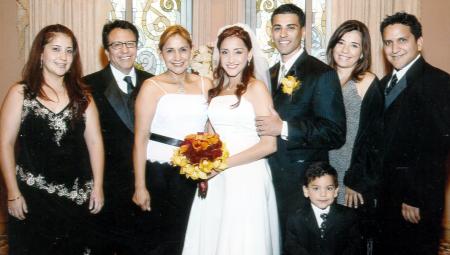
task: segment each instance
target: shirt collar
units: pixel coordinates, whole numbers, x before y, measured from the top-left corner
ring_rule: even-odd
[[[392,74],[392,76],[395,75],[397,76],[397,80],[400,81],[400,80],[406,73],[411,67],[421,56],[421,54],[418,54],[418,56],[416,58],[403,68],[399,70],[394,70]]]
[[[136,72],[134,67],[133,66],[131,70],[128,75],[123,73],[112,65],[110,63],[111,70],[114,77],[121,91],[122,91],[125,93],[127,93],[127,84],[124,80],[124,77],[127,76],[131,76],[133,86],[136,86]]]
[[[325,209],[321,209],[316,206],[312,203],[311,203],[314,213],[316,217],[316,218],[321,216],[319,215],[324,213],[328,214],[330,210],[330,206],[326,207]]]
[[[314,214],[318,227],[320,228],[321,225],[324,220],[319,216],[322,214],[328,214],[330,210],[330,206],[324,209],[321,209],[317,207],[312,203],[311,204]]]
[[[280,67],[281,69],[281,65],[285,64],[284,65],[286,70],[289,71],[295,62],[298,58],[304,51],[303,46],[296,54],[291,57],[288,61],[284,62],[281,60],[281,56],[280,59]]]

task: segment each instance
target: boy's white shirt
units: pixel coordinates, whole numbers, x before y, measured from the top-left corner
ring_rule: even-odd
[[[328,214],[330,210],[330,206],[326,207],[325,209],[321,209],[316,206],[312,203],[311,204],[312,208],[317,222],[319,229],[323,221],[323,219],[319,216],[324,213],[327,214]]]

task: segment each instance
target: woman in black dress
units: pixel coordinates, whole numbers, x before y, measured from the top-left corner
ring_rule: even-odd
[[[0,114],[0,162],[7,188],[8,202],[8,211],[11,216],[8,224],[10,254],[90,254],[86,238],[87,217],[89,212],[98,213],[103,205],[103,147],[96,107],[88,92],[80,81],[81,73],[81,66],[78,45],[73,33],[67,28],[58,24],[45,27],[38,34],[33,43],[28,60],[24,68],[22,81],[11,87],[4,101]]]

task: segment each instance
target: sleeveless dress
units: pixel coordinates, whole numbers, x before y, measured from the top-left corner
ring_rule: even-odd
[[[146,182],[151,198],[151,208],[154,219],[149,224],[143,227],[149,228],[153,228],[153,232],[149,238],[153,242],[158,239],[160,253],[170,255],[181,254],[182,247],[190,210],[194,196],[196,187],[196,182],[185,178],[185,176],[179,174],[179,168],[171,166],[169,163],[174,152],[177,147],[149,139],[147,150],[147,159]],[[158,84],[154,81],[152,81],[154,85],[159,87],[164,93],[157,103],[156,111],[151,125],[150,132],[156,134],[175,139],[183,140],[186,135],[205,131],[207,116],[207,102],[205,96],[203,77],[201,83],[202,94],[178,94],[168,93]]]
[[[192,207],[182,255],[280,255],[279,231],[277,209],[270,168],[266,159],[261,159],[250,163],[230,168],[209,180],[208,191],[206,198],[195,197]],[[230,107],[238,101],[235,95],[226,95],[213,98],[209,105],[208,114],[209,119],[215,131],[226,145],[231,155],[244,151],[260,141],[256,131],[255,122],[255,113],[252,104],[242,96],[239,107],[234,108]]]
[[[88,153],[84,138],[85,122],[84,117],[76,119],[71,109],[67,106],[59,112],[55,113],[48,109],[35,98],[26,96],[23,102],[20,130],[18,136],[18,148],[16,169],[19,188],[25,199],[28,207],[28,212],[25,220],[21,221],[13,217],[9,217],[9,244],[10,254],[90,254],[86,244],[87,238],[86,227],[89,213],[88,202],[93,184]]]
[[[354,144],[359,127],[360,114],[361,108],[362,99],[359,95],[356,87],[356,83],[352,80],[350,80],[342,87],[342,91],[346,115],[346,124],[347,128],[346,137],[346,141],[343,146],[336,150],[331,150],[329,153],[329,159],[330,163],[337,171],[338,175],[339,191],[337,201],[340,204],[344,204],[345,197],[345,186],[343,181],[346,172],[349,168]]]

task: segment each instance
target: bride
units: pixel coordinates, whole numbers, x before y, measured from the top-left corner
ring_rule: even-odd
[[[267,66],[253,34],[247,26],[239,24],[225,27],[219,35],[214,55],[218,62],[214,72],[215,87],[209,91],[209,101],[208,116],[210,123],[210,131],[218,133],[230,152],[227,169],[217,174],[209,180],[209,190],[205,199],[196,196],[191,211],[183,251],[183,255],[231,255],[235,254],[246,255],[278,255],[280,251],[278,218],[275,198],[270,169],[264,157],[276,151],[276,142],[275,137],[267,136],[258,137],[255,125],[255,115],[269,115],[272,102],[268,86],[269,79]]]

